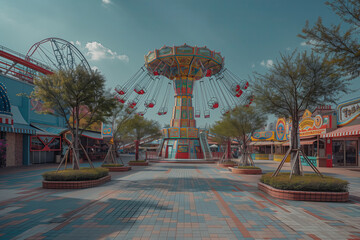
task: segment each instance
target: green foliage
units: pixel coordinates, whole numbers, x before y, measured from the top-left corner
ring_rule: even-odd
[[[32,94],[34,98],[42,100],[44,103],[45,107],[52,109],[54,112],[53,114],[63,117],[65,120],[74,137],[72,143],[76,153],[73,155],[74,169],[79,169],[78,157],[74,157],[79,155],[79,137],[84,129],[86,129],[95,123],[105,121],[106,117],[110,116],[113,108],[115,107],[116,100],[112,97],[107,96],[105,92],[105,78],[98,72],[89,72],[79,65],[75,70],[71,69],[58,71],[53,74],[43,76],[35,80],[35,89]],[[79,125],[82,120],[82,130],[79,129]]]
[[[128,137],[134,140],[138,140],[139,141],[144,137],[156,138],[161,136],[160,127],[159,123],[153,120],[148,120],[141,116],[135,115],[133,115],[133,116],[125,121],[122,125],[122,132],[126,133]]]
[[[259,167],[253,166],[237,166],[237,168],[242,169],[261,169]]]
[[[312,45],[314,50],[320,53],[324,53],[330,56],[329,62],[337,65],[344,75],[345,76],[351,79],[358,77],[360,73],[359,69],[360,65],[359,57],[360,49],[360,45],[358,35],[358,30],[360,26],[360,13],[359,15],[360,3],[358,0],[334,0],[330,2],[326,2],[339,17],[344,22],[337,25],[332,25],[328,27],[323,24],[321,17],[318,18],[318,20],[313,27],[310,27],[308,20],[302,31],[303,34],[297,35],[300,37],[307,40],[307,44]]]
[[[255,78],[254,91],[256,104],[260,106],[265,112],[279,116],[290,117],[294,120],[298,120],[303,111],[309,108],[313,109],[320,104],[333,103],[337,101],[340,93],[348,92],[348,83],[343,81],[334,65],[328,63],[326,57],[322,58],[312,53],[308,55],[306,52],[300,53],[293,52],[292,54],[282,54],[280,59],[264,74],[255,74]]]
[[[35,86],[34,97],[43,101],[46,107],[54,110],[56,115],[59,115],[65,118],[70,128],[74,128],[76,120],[86,119],[87,126],[90,126],[93,122],[104,121],[106,117],[110,116],[112,110],[115,106],[116,101],[114,98],[106,96],[105,91],[105,78],[97,71],[89,73],[87,70],[80,66],[79,66],[74,70],[60,70],[51,75],[47,75],[35,80]],[[69,122],[70,115],[72,118],[72,122]],[[84,109],[87,111],[80,111]]]
[[[331,192],[344,192],[348,191],[348,182],[344,180],[332,177],[326,176],[323,178],[315,174],[304,174],[304,176],[293,176],[289,180],[290,173],[279,173],[279,175],[275,177],[271,177],[272,173],[268,173],[261,176],[260,181],[275,188],[280,189],[286,190],[305,191]]]
[[[260,106],[263,111],[278,116],[289,118],[292,120],[291,140],[292,144],[292,148],[296,148],[297,144],[299,123],[301,115],[307,109],[313,109],[320,104],[335,103],[338,99],[340,93],[348,92],[348,82],[344,81],[334,65],[329,63],[326,57],[319,57],[313,53],[309,54],[305,52],[301,53],[294,52],[290,54],[282,54],[280,59],[264,74],[255,73],[255,82],[254,86],[255,100],[256,104]],[[291,163],[295,165],[294,172],[296,175],[300,175],[300,168],[298,159],[295,158],[295,154],[292,154]]]
[[[243,106],[239,106],[231,111],[227,114],[223,116],[221,120],[216,122],[214,126],[211,127],[210,131],[215,134],[221,137],[228,138],[236,138],[241,141],[247,135],[264,126],[266,120],[266,116],[255,108],[251,106],[247,107]]]
[[[102,164],[101,167],[106,167],[104,168],[109,167],[122,167],[125,165],[121,164]]]
[[[76,181],[95,180],[101,178],[108,175],[109,170],[106,168],[99,167],[101,168],[81,168],[77,170],[70,169],[58,171],[58,172],[54,171],[46,172],[42,174],[44,180],[47,181]]]
[[[137,160],[133,160],[128,162],[137,163],[142,162],[146,162],[146,160],[139,160],[135,161]]]

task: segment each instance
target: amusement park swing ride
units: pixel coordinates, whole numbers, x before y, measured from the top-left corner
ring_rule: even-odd
[[[212,111],[220,111],[221,114],[225,114],[235,107],[240,105],[249,106],[254,99],[248,88],[250,83],[241,79],[224,66],[224,59],[220,53],[210,50],[206,47],[194,47],[185,45],[172,47],[166,46],[149,52],[145,57],[145,64],[124,84],[115,88],[117,100],[127,106],[126,111],[143,116],[149,111],[156,110],[159,117],[169,114],[169,105],[173,87],[175,104],[172,109],[172,116],[169,127],[162,129],[163,138],[159,150],[159,157],[165,159],[212,159],[211,153],[207,141],[207,131],[196,127],[196,118],[210,118]],[[92,71],[89,64],[84,56],[71,42],[58,38],[48,38],[34,44],[25,56],[17,57],[0,49],[0,56],[6,59],[4,63],[0,61],[0,65],[6,73],[32,83],[39,74],[50,74],[54,71],[59,70],[75,69],[79,64],[89,71]],[[26,68],[21,68],[15,64],[20,63]]]
[[[137,111],[137,115],[144,116],[150,109],[157,109],[157,115],[162,116],[168,114],[171,90],[173,86],[175,104],[172,110],[172,116],[169,127],[162,129],[163,138],[159,151],[159,157],[165,159],[208,159],[212,158],[207,141],[207,131],[196,127],[196,118],[210,118],[212,111],[220,110],[221,114],[226,114],[237,106],[242,105],[249,106],[253,100],[253,95],[248,91],[249,83],[239,78],[224,66],[224,59],[220,53],[210,50],[206,47],[193,47],[186,44],[172,47],[166,46],[149,52],[145,57],[145,64],[124,84],[116,87],[117,100],[126,105],[129,113]]]

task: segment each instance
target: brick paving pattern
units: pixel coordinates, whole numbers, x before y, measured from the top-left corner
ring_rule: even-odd
[[[41,173],[48,170],[42,168],[14,170],[7,173],[4,169],[0,173],[0,239],[113,239],[360,239],[360,172],[343,169],[321,169],[330,175],[340,177],[351,182],[350,189],[350,201],[345,203],[303,202],[276,199],[256,189],[259,176],[253,175],[234,175],[226,169],[211,165],[152,163],[147,167],[133,167],[133,171],[111,173],[112,181],[94,188],[74,190],[54,189],[41,189]],[[267,172],[275,169],[277,163],[266,161],[259,161],[257,165]]]

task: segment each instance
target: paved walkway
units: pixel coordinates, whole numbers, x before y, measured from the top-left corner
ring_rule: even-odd
[[[79,190],[47,190],[41,188],[41,173],[50,169],[35,168],[26,170],[12,171],[8,174],[0,174],[0,239],[153,239],[356,239],[360,239],[360,172],[343,169],[320,169],[324,172],[349,180],[350,186],[351,201],[347,203],[331,203],[286,201],[273,198],[257,190],[258,176],[246,176],[234,175],[214,165],[168,164],[153,163],[148,167],[138,167],[127,173],[112,173],[112,181],[99,187]],[[267,171],[273,170],[278,164],[267,161],[262,161],[257,164]]]

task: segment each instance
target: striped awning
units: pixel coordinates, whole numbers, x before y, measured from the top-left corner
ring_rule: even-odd
[[[300,145],[311,145],[318,139],[311,139],[301,140],[300,138]],[[282,146],[290,146],[290,142],[288,141],[284,143],[283,142]]]
[[[0,130],[3,132],[15,133],[24,134],[32,135],[36,134],[36,129],[28,125],[15,123],[12,125],[4,124],[0,124]]]
[[[348,126],[339,128],[331,132],[321,135],[322,138],[328,138],[352,136],[359,136],[360,134],[360,124],[358,125]]]
[[[94,139],[98,140],[102,140],[103,139],[101,135],[101,132],[85,131],[87,130],[83,131],[82,136],[83,136]]]
[[[265,141],[254,141],[252,142],[248,145],[257,146],[267,146],[276,145],[280,145],[283,143],[281,142]]]
[[[66,128],[60,127],[48,125],[36,123],[31,123],[32,126],[41,130],[37,132],[37,135],[52,135],[59,136],[68,129]]]

